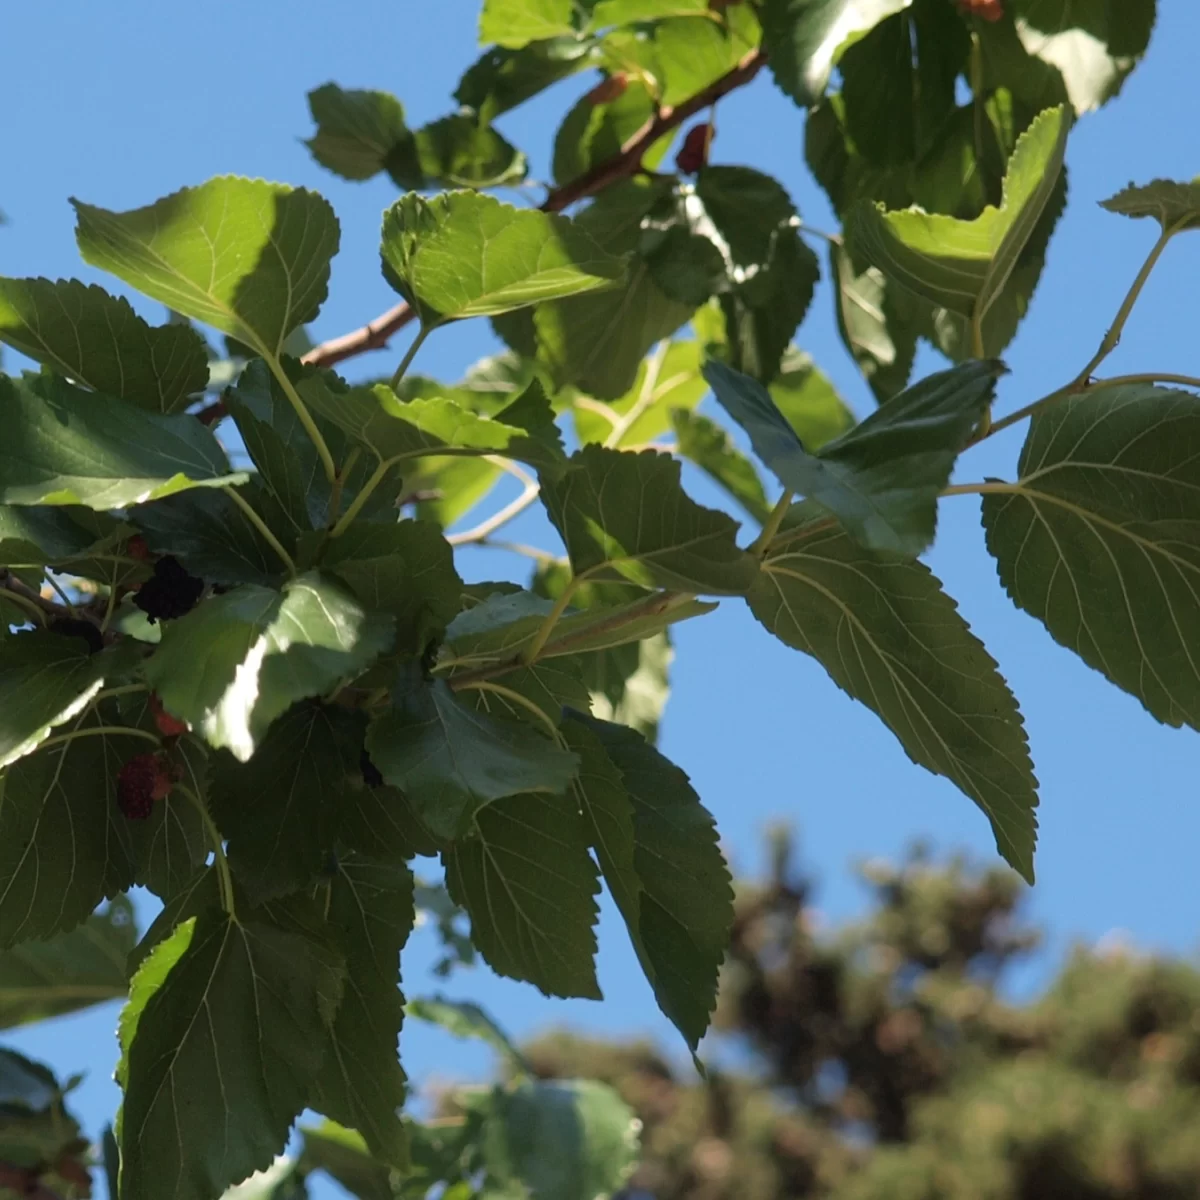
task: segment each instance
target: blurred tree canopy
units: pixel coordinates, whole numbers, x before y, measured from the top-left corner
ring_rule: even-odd
[[[779,1200],[811,1196],[837,1200],[1182,1200],[1200,1195],[1200,973],[1193,964],[1140,953],[1121,945],[1073,950],[1041,996],[1024,1004],[1004,998],[1004,981],[1031,958],[1040,937],[1020,916],[1022,889],[1015,875],[1002,869],[978,870],[959,858],[939,863],[917,848],[900,867],[871,864],[859,870],[872,892],[871,912],[861,922],[822,933],[812,905],[812,882],[793,867],[790,838],[774,836],[771,877],[741,887],[715,1024],[721,1048],[744,1050],[749,1066],[700,1081],[649,1044],[620,1044],[552,1033],[527,1046],[527,1057],[541,1077],[586,1076],[613,1083],[643,1121],[643,1159],[621,1200]]]

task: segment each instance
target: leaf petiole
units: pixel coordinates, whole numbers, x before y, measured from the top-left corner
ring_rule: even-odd
[[[768,517],[759,534],[748,548],[748,552],[760,558],[764,557],[770,543],[777,533],[794,499],[794,492],[786,488]]]
[[[99,735],[110,736],[127,735],[149,741],[157,747],[160,743],[159,737],[145,730],[129,726],[105,726],[101,725],[82,728],[48,738],[39,744],[37,750],[43,750],[58,745],[66,744],[80,737]]]
[[[320,459],[327,479],[331,484],[335,482],[337,474],[335,465],[329,448],[306,405],[279,361],[272,355],[264,355],[264,359],[272,372],[314,446]]]
[[[186,797],[197,811],[205,827],[214,855],[214,863],[217,871],[222,907],[230,917],[236,917],[231,873],[225,853],[221,835],[212,818],[207,805],[199,795],[189,787],[178,782],[174,788]]]
[[[231,498],[283,562],[290,576],[294,577],[297,572],[294,560],[255,510],[233,486],[224,489]]]
[[[551,635],[555,626],[566,610],[574,594],[584,581],[584,576],[574,575],[566,585],[532,640],[520,656],[521,663],[528,665],[535,661]]]
[[[401,360],[390,382],[391,387],[394,392],[399,386],[418,351],[431,330],[422,325]]]

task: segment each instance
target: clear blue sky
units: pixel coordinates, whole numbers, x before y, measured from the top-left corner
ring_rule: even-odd
[[[448,112],[457,76],[476,54],[474,0],[426,4],[368,1],[340,8],[312,1],[178,5],[123,0],[116,4],[10,4],[4,20],[6,103],[0,146],[0,275],[75,276],[112,285],[77,260],[68,195],[116,210],[133,207],[220,173],[248,174],[317,188],[342,217],[342,250],[334,265],[330,297],[312,331],[319,338],[347,331],[395,302],[376,265],[379,215],[395,194],[387,180],[346,184],[315,166],[300,140],[310,129],[304,93],[325,81],[391,90],[403,99],[414,125]],[[1140,707],[1053,643],[1038,623],[1009,607],[983,548],[975,499],[945,501],[930,561],[999,662],[1022,703],[1041,782],[1041,834],[1031,914],[1050,929],[1054,949],[1121,928],[1148,946],[1192,954],[1200,940],[1194,864],[1200,833],[1196,734],[1159,727]],[[762,862],[762,830],[778,817],[798,823],[806,862],[823,880],[818,903],[832,921],[858,911],[863,895],[845,869],[853,857],[896,856],[916,836],[986,857],[995,854],[986,821],[952,786],[912,765],[874,716],[839,693],[816,664],[772,641],[739,605],[728,600],[715,615],[681,629],[662,749],[685,768],[716,817],[736,869],[755,870]],[[1154,226],[1105,214],[1095,204],[1129,182],[1200,174],[1200,88],[1194,83],[1200,9],[1192,0],[1163,0],[1150,54],[1114,103],[1077,126],[1068,151],[1070,199],[1029,317],[1007,357],[1013,373],[1001,383],[999,412],[1013,409],[1061,384],[1087,361],[1155,235]],[[669,1037],[609,906],[601,928],[604,1005],[546,1000],[530,987],[493,979],[484,969],[458,976],[447,990],[479,997],[518,1035],[548,1023]],[[1105,370],[1200,372],[1200,234],[1176,240]],[[802,116],[766,79],[720,105],[714,161],[753,165],[779,176],[813,226],[831,228],[832,216],[802,162]],[[15,1034],[6,1040],[66,1073],[89,1071],[76,1105],[93,1134],[115,1109],[115,1006]],[[501,129],[530,155],[534,176],[545,177],[555,120],[587,83],[575,79],[501,120]],[[823,286],[799,338],[861,415],[871,402],[834,331],[830,292]],[[482,1071],[488,1058],[415,1026],[402,1040],[406,1065],[416,1080]],[[494,345],[485,322],[441,330],[420,353],[418,370],[451,379]],[[966,457],[959,479],[1012,475],[1022,433],[1016,430]],[[430,991],[431,938],[418,933],[405,960],[409,994]],[[463,567],[476,577],[524,576],[524,564],[480,550]],[[403,348],[351,364],[351,377],[391,370]],[[513,536],[545,540],[545,526],[529,518]],[[698,500],[717,502],[700,480],[688,479]]]

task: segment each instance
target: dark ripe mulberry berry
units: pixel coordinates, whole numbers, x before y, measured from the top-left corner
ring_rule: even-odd
[[[203,581],[190,575],[172,556],[163,556],[154,563],[154,575],[141,585],[134,597],[134,604],[146,614],[151,623],[183,616],[197,605],[205,586]]]
[[[137,755],[127,761],[120,770],[117,780],[117,798],[118,806],[125,817],[132,820],[142,820],[150,817],[155,801],[166,798],[174,784],[174,774],[170,766],[159,753],[150,752]]]
[[[683,145],[676,157],[676,166],[681,173],[691,175],[697,174],[707,162],[710,144],[715,136],[715,128],[709,123],[702,123],[691,128],[686,134]]]
[[[382,775],[371,759],[364,746],[360,756],[360,768],[363,780],[368,788],[377,788],[383,786],[385,781]]]
[[[149,706],[159,732],[165,737],[177,737],[187,732],[189,728],[188,724],[164,710],[156,693],[151,693],[149,697]]]
[[[60,635],[79,638],[87,643],[91,654],[97,653],[104,649],[104,642],[103,637],[98,627],[90,621],[76,618],[65,617],[52,620],[47,627],[50,631]]]

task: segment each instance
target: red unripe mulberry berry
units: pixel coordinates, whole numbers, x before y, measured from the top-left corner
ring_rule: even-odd
[[[155,802],[165,798],[170,792],[174,782],[173,772],[163,756],[154,752],[137,755],[127,761],[120,770],[117,780],[117,802],[123,815],[132,820],[141,820],[150,817]]]
[[[676,165],[681,174],[694,175],[707,163],[709,148],[715,135],[715,130],[710,123],[702,123],[691,128],[686,135],[682,146],[676,157]]]
[[[963,14],[977,16],[986,21],[994,23],[1000,21],[1004,15],[1003,0],[958,0],[958,7]]]
[[[135,533],[126,543],[126,552],[130,557],[140,561],[148,561],[153,556],[143,536]]]
[[[176,737],[188,732],[189,725],[164,710],[156,693],[151,693],[149,699],[149,706],[159,732],[165,737]]]

